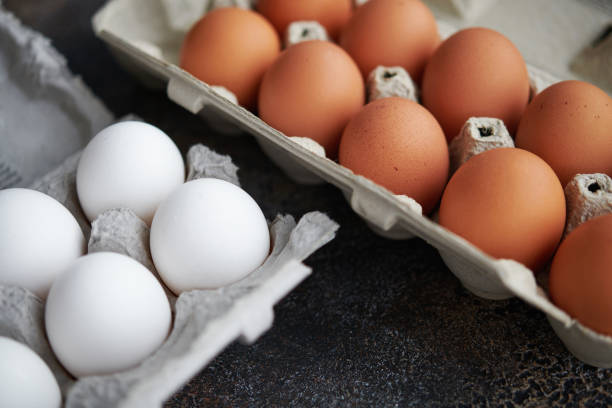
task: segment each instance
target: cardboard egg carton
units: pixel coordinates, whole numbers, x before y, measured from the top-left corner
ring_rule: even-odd
[[[271,251],[263,265],[240,281],[216,290],[195,290],[176,295],[166,289],[173,313],[173,323],[170,334],[160,348],[135,368],[110,375],[74,378],[63,368],[54,355],[45,334],[44,319],[44,301],[22,287],[0,285],[0,336],[6,336],[28,346],[45,361],[55,376],[62,392],[64,407],[159,407],[236,338],[250,344],[271,327],[274,319],[273,306],[308,276],[312,270],[301,262],[333,238],[338,225],[322,213],[312,211],[296,221],[291,215],[279,215],[269,223],[272,242]],[[88,252],[111,251],[129,256],[141,263],[157,276],[149,249],[149,227],[129,209],[109,209],[90,224],[81,209],[76,192],[76,171],[81,150],[96,132],[115,121],[111,114],[80,80],[69,72],[64,59],[50,44],[48,39],[25,27],[13,16],[0,8],[0,72],[5,79],[2,83],[2,109],[10,115],[2,119],[8,135],[0,136],[0,182],[8,181],[0,187],[28,187],[42,192],[56,199],[74,215],[88,240]],[[187,179],[214,177],[239,185],[236,167],[228,156],[221,156],[202,145],[196,145],[187,153]],[[2,177],[7,167],[2,160],[8,151],[7,159],[28,158],[19,177]],[[33,149],[37,142],[50,150],[38,153]],[[16,126],[15,118],[21,118],[20,126]],[[15,132],[22,140],[11,138]],[[35,133],[21,133],[24,129]]]
[[[583,326],[552,303],[543,288],[539,286],[533,272],[517,262],[492,258],[459,236],[445,229],[429,218],[422,215],[418,204],[408,197],[395,195],[381,186],[322,156],[309,145],[288,137],[265,123],[252,113],[217,94],[210,86],[187,73],[177,65],[184,32],[170,27],[168,16],[157,0],[110,0],[93,18],[93,30],[110,48],[125,67],[147,83],[155,82],[156,86],[165,88],[169,98],[192,113],[200,115],[215,124],[222,124],[251,134],[270,158],[291,177],[298,182],[306,184],[329,182],[340,189],[355,212],[362,217],[375,232],[392,239],[401,239],[419,236],[437,249],[445,263],[467,289],[479,296],[490,299],[503,299],[516,296],[545,313],[554,329],[570,351],[583,362],[600,367],[612,367],[612,338],[598,334]],[[536,67],[528,65],[532,94],[537,93],[559,79]],[[443,39],[455,31],[453,27],[439,22],[439,29]]]
[[[129,209],[114,209],[104,212],[89,224],[80,208],[76,191],[76,172],[80,152],[71,156],[59,167],[35,182],[31,187],[52,196],[68,208],[78,220],[88,238],[88,253],[105,251],[119,253],[133,258],[149,269],[161,282],[172,308],[173,322],[170,334],[161,347],[136,367],[110,375],[73,378],[56,359],[46,338],[43,319],[44,301],[23,288],[0,285],[0,336],[8,336],[27,345],[43,358],[58,380],[66,407],[150,407],[159,406],[233,341],[237,339],[245,343],[252,343],[271,327],[274,317],[273,306],[309,275],[312,270],[301,262],[333,238],[338,225],[320,212],[306,213],[297,223],[291,215],[278,216],[269,224],[272,243],[271,252],[261,266],[242,280],[215,290],[195,290],[184,292],[177,296],[164,286],[155,268],[149,249],[149,227]],[[208,177],[219,178],[240,185],[236,174],[237,168],[228,156],[221,156],[202,145],[195,145],[187,154],[188,179]]]
[[[113,121],[113,116],[91,92],[79,78],[70,72],[63,57],[50,44],[48,39],[36,32],[23,26],[11,13],[5,11],[0,4],[0,79],[1,110],[0,127],[0,188],[27,186],[37,178],[59,165],[67,156],[84,147],[91,136]]]

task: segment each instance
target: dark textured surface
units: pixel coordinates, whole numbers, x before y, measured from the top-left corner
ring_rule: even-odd
[[[167,407],[212,405],[219,406],[339,406],[356,405],[379,406],[465,406],[469,405],[538,406],[561,405],[612,406],[612,371],[590,368],[570,356],[542,314],[515,300],[497,302],[482,300],[464,290],[442,262],[435,250],[420,240],[394,242],[377,237],[354,215],[338,190],[330,186],[306,187],[294,184],[267,160],[250,136],[227,137],[216,135],[198,118],[168,101],[164,94],[146,89],[116,65],[104,46],[90,31],[90,18],[103,0],[5,0],[3,4],[28,24],[51,38],[55,46],[66,56],[71,69],[83,78],[117,116],[133,112],[172,135],[184,154],[189,146],[199,141],[221,153],[230,154],[239,167],[242,186],[258,201],[268,218],[280,212],[299,216],[311,210],[323,210],[342,225],[337,238],[306,261],[315,273],[277,306],[274,326],[252,346],[233,344],[167,402]]]

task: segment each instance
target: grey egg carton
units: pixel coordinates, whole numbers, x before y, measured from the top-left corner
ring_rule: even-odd
[[[579,359],[589,364],[601,367],[612,367],[612,337],[598,334],[582,325],[552,303],[543,288],[539,286],[533,272],[517,262],[492,258],[459,236],[445,229],[421,213],[420,205],[408,197],[395,195],[381,186],[359,175],[320,154],[320,150],[298,138],[287,137],[247,110],[231,102],[213,90],[211,86],[197,79],[177,66],[181,43],[185,31],[170,27],[171,16],[167,15],[159,0],[111,0],[97,12],[92,21],[94,31],[109,47],[121,64],[144,82],[165,89],[170,99],[194,114],[198,114],[217,128],[233,129],[251,134],[271,160],[296,181],[304,184],[331,183],[340,189],[353,209],[376,233],[392,239],[404,239],[418,236],[436,248],[446,264],[468,290],[481,297],[492,299],[503,299],[516,296],[545,313],[554,329],[570,351]],[[528,64],[532,95],[560,80],[548,72]],[[445,38],[456,30],[451,26],[439,21],[440,37]]]
[[[46,338],[44,324],[44,301],[24,288],[0,285],[0,335],[12,338],[28,346],[43,358],[56,376],[66,407],[158,407],[236,338],[250,344],[272,326],[274,315],[272,306],[312,273],[302,261],[334,237],[338,225],[322,213],[311,212],[296,221],[291,215],[279,215],[269,223],[273,243],[270,255],[262,266],[242,280],[217,290],[186,292],[177,297],[166,288],[173,312],[173,329],[163,345],[138,367],[112,375],[75,379],[57,361]],[[0,108],[3,113],[0,124],[0,187],[30,187],[54,197],[74,215],[88,240],[88,252],[108,251],[121,253],[137,260],[157,276],[149,250],[147,225],[127,209],[108,210],[90,224],[81,209],[76,192],[76,170],[81,150],[98,131],[115,121],[111,114],[78,77],[71,74],[64,59],[50,44],[48,39],[22,25],[14,16],[0,8],[0,63],[1,87]],[[236,167],[228,156],[222,156],[201,145],[196,145],[187,153],[187,179],[214,177],[239,185]]]
[[[66,407],[158,407],[235,339],[251,344],[273,325],[273,306],[309,275],[312,270],[301,262],[334,237],[338,225],[321,212],[306,213],[297,223],[291,215],[278,215],[269,225],[272,242],[271,252],[262,266],[242,280],[216,290],[194,290],[185,292],[177,296],[164,287],[173,311],[173,324],[171,332],[163,345],[137,367],[111,375],[73,378],[56,359],[46,339],[43,319],[44,301],[25,289],[12,286],[0,286],[0,335],[10,337],[29,346],[45,360],[54,373],[62,391]],[[143,264],[159,279],[149,249],[149,227],[129,209],[112,209],[103,213],[91,223],[91,229],[79,206],[76,190],[76,170],[80,152],[69,158],[59,167],[34,183],[31,187],[52,196],[66,206],[78,220],[88,238],[88,253],[107,251],[119,253],[129,256]],[[228,156],[221,156],[202,145],[195,145],[188,153],[188,172],[191,178],[211,177],[224,179],[238,185],[237,168]]]
[[[63,57],[51,45],[47,38],[21,24],[15,17],[0,6],[0,96],[0,188],[27,186],[37,178],[59,165],[67,156],[83,148],[92,135],[113,121],[112,115],[79,78],[70,72]]]

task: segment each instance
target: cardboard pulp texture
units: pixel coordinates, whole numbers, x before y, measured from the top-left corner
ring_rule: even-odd
[[[93,27],[97,36],[107,43],[122,65],[146,83],[166,89],[169,98],[194,114],[199,114],[219,129],[233,127],[253,135],[265,153],[291,177],[301,183],[329,182],[341,189],[354,211],[364,219],[378,234],[395,239],[404,239],[415,235],[425,240],[437,249],[445,263],[467,289],[479,296],[491,299],[503,299],[516,296],[545,313],[554,329],[570,351],[583,362],[600,367],[612,367],[612,338],[598,334],[583,326],[552,303],[544,291],[537,283],[533,272],[517,262],[492,258],[465,240],[445,229],[421,214],[420,206],[406,196],[397,196],[366,178],[354,174],[348,169],[310,150],[307,145],[285,135],[269,126],[249,111],[232,103],[214,91],[211,87],[187,73],[177,65],[182,41],[185,31],[171,28],[165,9],[159,0],[111,0],[93,17]],[[533,94],[559,80],[546,72],[533,66],[528,66]],[[440,22],[441,37],[445,38],[455,30]]]
[[[70,72],[62,55],[53,48],[47,38],[24,26],[10,13],[0,6],[0,129],[0,188],[28,186],[37,178],[59,165],[67,156],[83,148],[90,138],[113,120],[113,116],[78,77]]]

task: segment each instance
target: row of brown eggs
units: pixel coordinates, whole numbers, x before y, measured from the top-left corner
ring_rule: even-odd
[[[521,54],[508,38],[488,28],[463,29],[441,43],[434,17],[420,0],[371,0],[353,10],[350,0],[314,0],[307,2],[259,0],[256,12],[233,8],[218,9],[204,16],[189,32],[182,47],[181,67],[207,83],[226,87],[236,95],[240,104],[256,112],[265,122],[289,136],[309,137],[324,147],[328,157],[398,194],[414,198],[427,214],[439,207],[439,223],[494,257],[516,259],[535,271],[545,266],[556,251],[565,228],[566,208],[563,186],[577,173],[612,173],[612,100],[605,92],[586,82],[566,81],[552,86],[530,99],[529,73]],[[604,216],[586,223],[567,238],[557,256],[570,253],[582,258],[588,252],[566,249],[580,239],[607,243],[595,256],[603,260],[596,267],[591,260],[568,262],[554,261],[550,293],[557,303],[581,321],[600,332],[612,335],[612,319],[604,318],[590,319],[589,315],[612,316],[612,279],[601,265],[612,265],[610,246],[612,228],[587,225],[610,222]],[[502,119],[518,148],[493,149],[469,160],[449,179],[449,142],[455,138],[468,118],[475,116]],[[403,98],[385,98],[366,104],[364,79],[376,66],[402,66],[420,86],[422,105]],[[282,52],[279,37],[291,21],[317,20],[339,44],[329,41],[311,41],[292,45]],[[588,264],[598,283],[579,290],[575,280]]]

